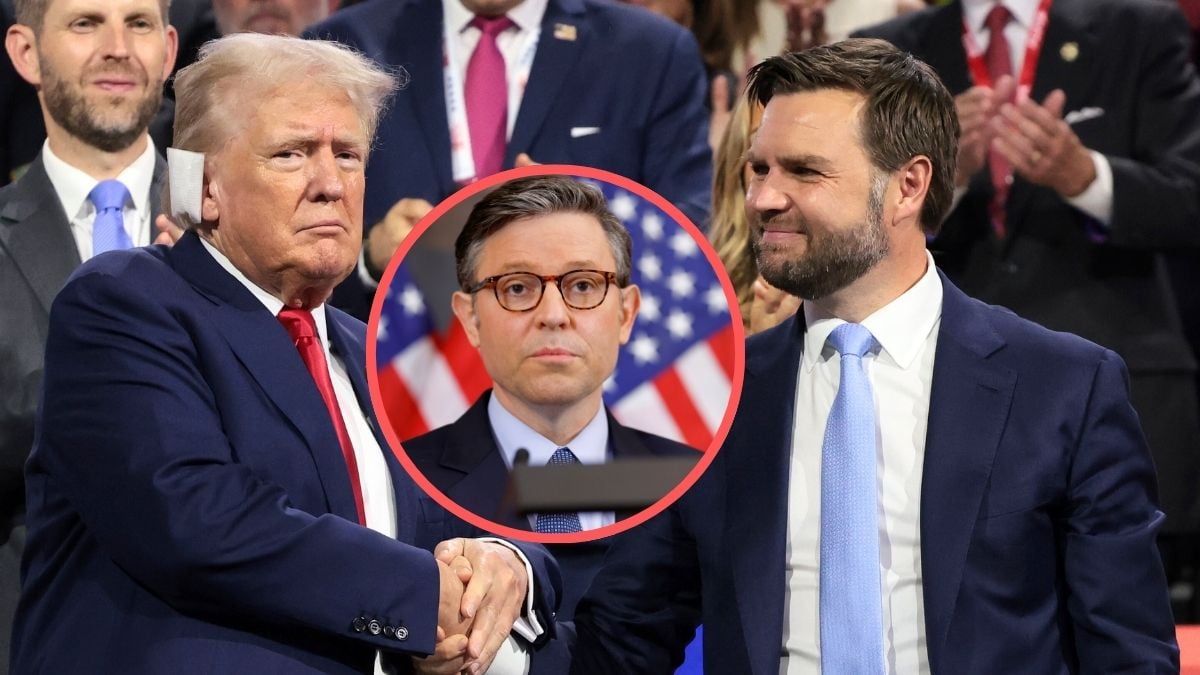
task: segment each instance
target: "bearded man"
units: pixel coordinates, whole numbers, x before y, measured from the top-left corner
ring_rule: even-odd
[[[747,95],[766,109],[747,155],[751,173],[746,200],[759,269],[770,284],[804,299],[802,312],[747,341],[744,395],[722,450],[701,480],[666,513],[619,538],[576,611],[572,672],[670,673],[698,621],[706,626],[705,671],[723,673],[1009,673],[1178,672],[1178,650],[1155,534],[1162,524],[1153,465],[1130,400],[1126,367],[1115,353],[1072,335],[1054,332],[963,295],[937,268],[925,245],[951,204],[959,128],[951,95],[928,66],[881,40],[852,40],[765,60],[751,72]]]
[[[19,180],[0,190],[0,336],[0,512],[0,672],[6,672],[11,622],[18,592],[18,567],[24,540],[24,495],[22,468],[33,442],[33,423],[42,381],[44,348],[51,302],[70,274],[83,261],[104,251],[150,244],[165,166],[146,130],[160,105],[163,80],[172,72],[177,46],[177,31],[166,23],[167,0],[16,0],[16,23],[6,33],[6,49],[17,72],[36,88],[48,136],[39,155]]]

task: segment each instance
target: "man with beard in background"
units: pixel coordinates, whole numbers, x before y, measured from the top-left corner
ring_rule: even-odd
[[[0,672],[6,672],[11,623],[19,588],[19,563],[25,539],[22,468],[33,442],[33,423],[42,382],[44,346],[51,302],[71,272],[85,260],[104,251],[150,244],[165,166],[146,130],[160,106],[163,82],[172,71],[177,47],[176,30],[166,23],[167,0],[16,0],[16,24],[8,29],[5,46],[17,73],[36,88],[48,137],[40,153],[20,180],[0,190],[0,324],[0,502]]]

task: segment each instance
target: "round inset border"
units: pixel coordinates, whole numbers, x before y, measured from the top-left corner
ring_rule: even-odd
[[[539,533],[515,528],[485,518],[454,502],[428,480],[403,449],[383,403],[380,389],[377,360],[378,327],[386,292],[377,292],[373,301],[367,328],[367,375],[372,403],[386,439],[393,453],[413,480],[441,506],[455,516],[481,529],[506,538],[547,544],[582,543],[618,534],[643,523],[661,513],[691,488],[712,463],[726,438],[740,402],[744,378],[745,336],[735,290],[718,256],[703,234],[678,208],[650,189],[632,180],[607,171],[575,165],[551,164],[511,169],[488,177],[463,188],[440,203],[414,227],[390,260],[379,286],[382,291],[390,288],[398,267],[420,237],[450,210],[479,192],[517,178],[545,175],[568,175],[609,183],[635,194],[658,207],[689,234],[699,247],[721,284],[731,316],[734,358],[730,394],[722,421],[700,459],[682,481],[655,503],[632,516],[603,527],[566,534]]]

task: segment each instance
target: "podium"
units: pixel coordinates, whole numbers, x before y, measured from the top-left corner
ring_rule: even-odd
[[[637,511],[652,505],[677,486],[703,456],[698,451],[694,457],[649,457],[618,460],[599,465],[580,464],[535,466],[519,463],[510,470],[508,498],[513,510],[522,515],[540,512],[571,511]]]

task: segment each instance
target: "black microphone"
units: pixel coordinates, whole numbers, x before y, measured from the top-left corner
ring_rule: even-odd
[[[526,448],[522,447],[516,450],[513,462],[513,467],[529,466],[530,456],[529,452]]]

